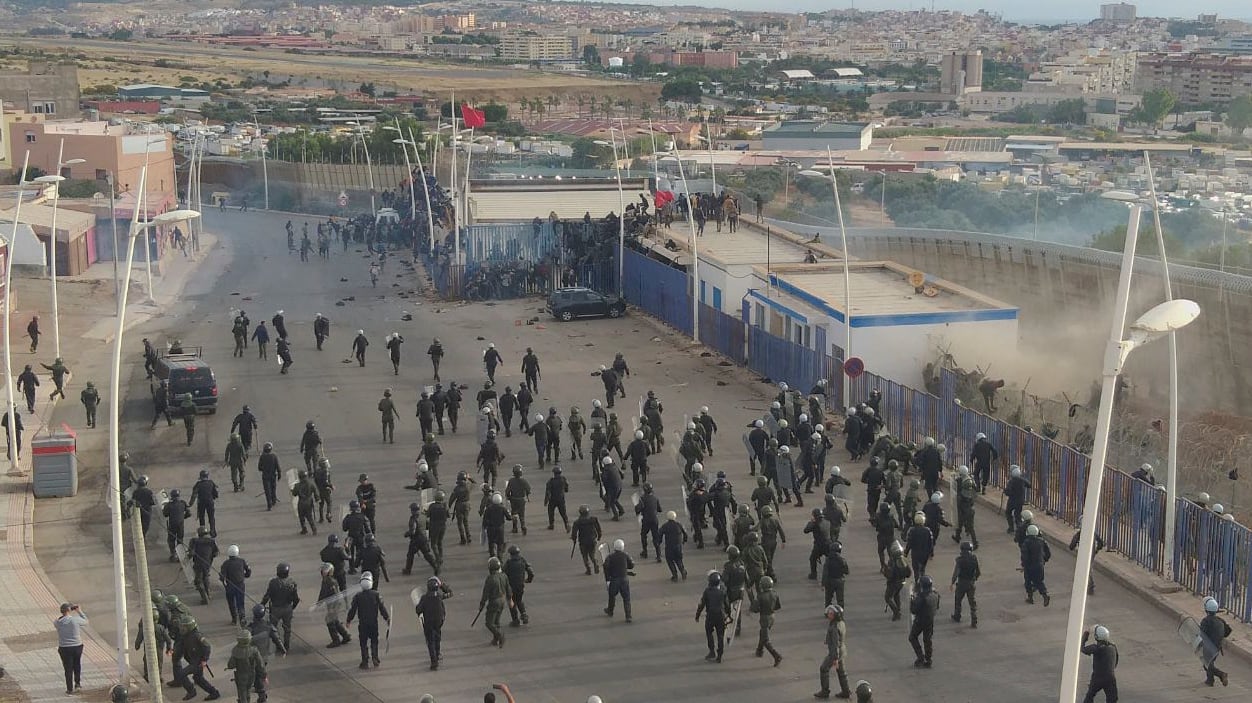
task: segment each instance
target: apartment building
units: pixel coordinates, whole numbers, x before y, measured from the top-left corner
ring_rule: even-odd
[[[1185,105],[1223,105],[1240,96],[1252,93],[1252,56],[1235,56],[1213,53],[1192,52],[1188,53],[1163,53],[1141,54],[1138,59],[1135,87],[1140,92],[1164,88],[1176,95],[1179,102]]]
[[[1134,4],[1126,3],[1111,3],[1100,5],[1101,20],[1106,22],[1123,23],[1133,22],[1136,18],[1137,14],[1137,8]]]
[[[59,64],[43,61],[30,61],[26,73],[0,73],[0,100],[10,108],[26,113],[66,117],[76,117],[79,113],[80,92],[76,64]]]
[[[516,33],[509,33],[502,36],[499,47],[499,57],[506,60],[521,61],[559,61],[574,58],[573,41],[571,37],[565,36]]]
[[[1133,91],[1137,64],[1137,52],[1100,49],[1096,50],[1079,50],[1040,64],[1039,68],[1023,85],[1023,92],[1101,93],[1116,94]]]
[[[981,90],[982,83],[983,61],[982,52],[978,50],[973,52],[961,52],[953,51],[943,55],[940,62],[940,93],[947,95],[962,95],[968,92],[976,92]]]

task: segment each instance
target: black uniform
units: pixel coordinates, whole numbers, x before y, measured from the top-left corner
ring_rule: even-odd
[[[246,561],[239,557],[233,556],[227,558],[220,567],[219,574],[225,590],[228,608],[231,615],[232,624],[245,622],[246,612],[244,607],[245,597],[245,579],[250,578],[251,574],[250,568]]]
[[[608,605],[603,611],[612,618],[615,607],[617,596],[621,595],[626,621],[631,622],[631,606],[629,582],[629,576],[634,567],[634,562],[624,550],[622,551],[614,551],[605,558],[604,569],[604,574],[608,587]]]
[[[205,526],[206,516],[210,529],[210,536],[217,537],[215,517],[215,502],[219,495],[215,482],[207,478],[200,478],[192,488],[189,506],[195,505],[198,523],[201,527]]]
[[[705,619],[705,629],[708,648],[708,654],[706,659],[715,659],[720,663],[723,656],[725,641],[725,632],[730,616],[729,602],[726,591],[720,582],[713,584],[709,584],[704,591],[696,611],[696,621],[707,609],[707,615]]]
[[[933,659],[933,648],[932,639],[934,628],[934,619],[939,607],[939,595],[933,589],[916,593],[910,602],[910,611],[913,617],[913,621],[909,635],[909,641],[916,655],[915,666],[931,667]]]
[[[555,513],[559,512],[564,524],[566,533],[570,528],[566,506],[566,495],[569,490],[569,484],[563,475],[554,475],[545,485],[544,505],[546,506],[549,520],[548,529],[553,530]]]
[[[574,522],[571,529],[571,538],[577,545],[585,567],[586,574],[591,575],[593,567],[597,574],[600,570],[600,565],[595,556],[597,545],[602,536],[602,530],[597,518],[590,515],[580,515]]]
[[[294,610],[299,604],[300,600],[296,583],[289,577],[275,577],[270,580],[266,592],[262,598],[261,603],[270,607],[270,623],[282,631],[284,649],[290,651],[291,629]]]
[[[453,596],[451,589],[441,583],[436,587],[428,586],[428,590],[420,599],[414,609],[422,624],[422,629],[431,663],[430,670],[436,670],[441,656],[441,638],[442,628],[446,618],[446,607],[442,601]]]
[[[281,473],[280,463],[276,454],[271,451],[262,453],[258,458],[258,469],[261,475],[267,508],[269,511],[277,502],[276,488],[278,478]]]
[[[825,605],[836,604],[843,608],[844,605],[845,581],[850,571],[847,561],[841,554],[841,550],[832,544],[825,561],[822,582],[825,594]]]
[[[427,509],[428,536],[432,552],[439,563],[443,563],[443,541],[446,531],[446,527],[450,514],[447,506],[439,499],[429,505]]]
[[[167,531],[167,542],[170,554],[170,561],[178,561],[174,551],[176,546],[183,543],[184,535],[184,522],[191,514],[189,507],[181,498],[172,498],[162,507],[162,514],[166,521]]]
[[[1097,641],[1092,644],[1087,644],[1090,632],[1084,632],[1081,652],[1092,657],[1092,673],[1087,693],[1084,698],[1084,703],[1093,703],[1096,694],[1103,690],[1105,694],[1106,703],[1116,703],[1118,699],[1118,692],[1115,674],[1115,670],[1119,660],[1118,650],[1113,643],[1106,641]]]
[[[813,581],[817,579],[817,563],[828,554],[830,549],[830,529],[829,524],[824,518],[814,516],[804,528],[804,533],[812,535],[812,547],[809,558],[810,570],[808,578]]]
[[[337,543],[325,545],[319,553],[319,558],[321,562],[331,564],[334,570],[334,577],[341,591],[346,590],[346,577],[348,569],[349,557],[345,549]]]
[[[680,573],[682,578],[686,580],[687,574],[683,560],[683,546],[688,540],[687,530],[676,520],[668,520],[660,529],[660,533],[665,546],[665,561],[671,572],[671,581],[677,581]]]
[[[1204,655],[1211,656],[1211,662],[1205,667],[1206,679],[1206,684],[1212,687],[1215,677],[1221,680],[1223,686],[1228,685],[1228,677],[1227,673],[1217,668],[1216,663],[1217,656],[1223,652],[1224,641],[1232,632],[1230,626],[1215,613],[1208,613],[1199,624],[1200,630],[1206,639]],[[1116,695],[1114,684],[1114,694],[1111,700],[1115,699]]]
[[[509,605],[512,626],[519,626],[519,616],[521,624],[528,624],[529,620],[523,598],[526,584],[533,582],[534,578],[534,572],[526,559],[520,553],[511,555],[503,564],[502,569],[508,580],[512,595],[512,599]]]
[[[533,352],[529,352],[522,358],[521,369],[525,377],[525,381],[529,387],[535,391],[538,391],[538,380],[540,376],[540,365],[537,357]],[[489,354],[494,351],[489,349]],[[497,352],[496,357],[500,358]]]
[[[970,462],[972,466],[971,474],[977,483],[980,491],[985,494],[986,487],[989,483],[991,466],[999,457],[998,450],[985,438],[976,441],[975,445],[972,449],[970,455]]]
[[[347,617],[347,624],[351,625],[353,619],[359,616],[358,627],[358,639],[361,651],[361,668],[367,668],[371,659],[375,668],[381,663],[378,655],[379,635],[378,617],[380,617],[390,625],[390,615],[379,592],[373,589],[366,589],[353,597]]]
[[[955,622],[961,622],[962,600],[968,598],[971,623],[972,627],[977,628],[976,582],[981,574],[978,558],[971,552],[963,550],[956,559],[950,583],[955,586],[955,591],[953,611],[951,618]]]
[[[433,570],[435,575],[439,574],[440,566],[431,549],[420,509],[411,512],[408,524],[408,528],[404,536],[409,539],[405,566],[402,573],[406,575],[411,574],[414,557],[417,553],[421,553]]]
[[[1051,555],[1050,548],[1042,536],[1028,536],[1022,540],[1020,547],[1022,566],[1028,603],[1034,603],[1033,595],[1036,590],[1043,596],[1045,606],[1050,603],[1050,597],[1044,582],[1045,574],[1045,563],[1049,560]]]
[[[641,517],[640,537],[642,546],[641,557],[648,558],[648,549],[649,535],[653,545],[656,561],[661,562],[660,546],[661,540],[659,517],[663,510],[658,498],[651,492],[645,492],[640,498],[638,503],[635,507],[635,513]]]

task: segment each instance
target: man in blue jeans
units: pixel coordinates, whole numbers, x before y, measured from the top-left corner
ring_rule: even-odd
[[[81,689],[81,661],[83,649],[81,628],[88,624],[88,619],[77,604],[63,603],[60,607],[61,616],[55,621],[58,637],[58,652],[63,665],[67,695]]]

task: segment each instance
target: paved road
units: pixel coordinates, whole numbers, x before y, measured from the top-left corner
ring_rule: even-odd
[[[270,672],[277,700],[331,700],[341,696],[404,702],[427,690],[450,702],[476,700],[492,681],[507,681],[522,701],[579,701],[596,692],[609,701],[805,700],[816,688],[816,668],[823,652],[822,592],[806,579],[808,544],[801,532],[806,511],[784,508],[790,546],[778,554],[782,609],[772,639],[786,658],[778,669],[751,654],[756,632],[749,623],[721,666],[704,663],[703,627],[692,620],[706,570],[721,566],[723,556],[711,549],[686,552],[691,581],[672,585],[662,564],[638,563],[633,625],[604,617],[604,583],[570,560],[566,536],[539,528],[518,541],[538,574],[527,594],[532,624],[512,631],[503,651],[491,647],[485,629],[469,629],[485,569],[485,549],[448,543],[444,577],[455,591],[444,636],[445,665],[435,675],[426,671],[426,652],[406,595],[428,576],[420,557],[414,576],[402,578],[403,526],[413,494],[400,488],[410,478],[418,436],[412,409],[421,386],[431,382],[424,352],[432,336],[440,337],[448,351],[442,378],[471,384],[470,396],[482,380],[480,349],[493,340],[506,358],[500,386],[519,382],[518,365],[525,346],[534,346],[545,372],[536,408],[580,406],[586,412],[602,387],[589,372],[621,350],[636,373],[626,381],[632,400],[651,387],[665,401],[667,425],[707,404],[722,427],[709,470],[727,470],[742,497],[751,491],[739,436],[745,423],[765,409],[767,388],[739,369],[718,366],[642,317],[559,325],[540,314],[537,301],[461,306],[399,299],[395,293],[412,288],[412,276],[390,263],[377,291],[369,288],[364,256],[354,251],[303,264],[284,250],[281,231],[283,216],[210,212],[206,224],[222,234],[224,260],[190,287],[185,311],[158,322],[188,344],[203,345],[221,386],[221,415],[201,419],[193,447],[183,447],[181,427],[147,430],[150,411],[141,366],[129,367],[123,437],[156,486],[190,488],[198,468],[215,464],[214,477],[226,490],[219,506],[219,545],[238,543],[255,570],[249,594],[259,596],[277,560],[290,560],[307,604],[315,598],[317,558],[325,533],[303,537],[285,504],[266,513],[254,471],[243,494],[232,494],[220,460],[230,421],[240,405],[248,402],[260,417],[262,441],[273,441],[287,466],[300,462],[295,450],[306,419],[317,421],[336,471],[340,502],[345,502],[358,472],[367,471],[381,490],[380,541],[391,556],[392,581],[381,593],[398,611],[391,649],[379,671],[358,672],[356,647],[325,651],[326,633],[318,617],[302,614],[296,622],[302,643]],[[985,510],[979,515],[982,536],[981,628],[975,631],[949,622],[951,597],[944,588],[934,670],[914,671],[905,622],[891,623],[883,610],[872,537],[858,489],[845,542],[853,573],[848,583],[849,676],[871,680],[881,700],[1046,701],[1056,691],[1073,560],[1059,549],[1049,569],[1053,607],[1025,606],[1015,551],[998,517]],[[1175,624],[1129,592],[1102,581],[1090,607],[1092,620],[1109,626],[1121,648],[1121,696],[1128,701],[1249,700],[1252,669],[1230,660],[1231,688],[1202,688],[1200,671],[1174,637]],[[83,522],[39,554],[53,579],[67,595],[107,580],[107,525],[101,508]],[[284,308],[295,346],[295,367],[283,377],[274,362],[231,358],[228,309],[242,304],[255,322]],[[612,523],[598,506],[585,462],[567,462],[572,504],[591,503],[609,539],[621,537],[637,557],[638,535],[634,520]],[[192,608],[224,659],[232,636],[221,596],[210,606]],[[444,480],[474,463],[472,433],[442,436]],[[393,387],[402,413],[396,444],[381,444],[376,403],[385,387]],[[154,528],[150,554],[154,583],[188,597]],[[668,457],[653,477],[664,507],[678,507],[680,480]],[[393,376],[381,344],[391,330],[407,337],[401,375]],[[373,343],[366,369],[345,361],[356,328],[364,328]],[[310,320],[319,311],[334,321],[326,352],[314,352]],[[507,461],[533,465],[531,440],[517,436],[502,442]],[[934,573],[945,584],[956,549],[944,531]],[[97,614],[109,610],[109,593],[74,595]],[[529,470],[530,484],[539,490],[548,473]],[[537,501],[531,508],[531,526],[544,526]],[[110,638],[108,617],[93,620]],[[845,474],[856,477],[863,467],[845,465]],[[219,686],[230,686],[219,665]]]

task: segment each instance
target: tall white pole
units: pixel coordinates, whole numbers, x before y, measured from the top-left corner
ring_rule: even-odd
[[[711,127],[706,118],[704,124],[706,132],[706,153],[708,158],[711,171],[712,187],[712,192],[715,200],[717,198],[718,192],[716,176],[716,170],[713,152],[713,144],[711,134]]]
[[[1167,579],[1172,579],[1174,575],[1176,512],[1177,462],[1179,423],[1179,377],[1177,347],[1177,332],[1171,331],[1168,335],[1170,370],[1168,446],[1166,483],[1164,540],[1165,554],[1163,573]],[[1154,177],[1149,154],[1145,151],[1145,163],[1149,177],[1150,191],[1157,244],[1161,263],[1166,302],[1173,300],[1172,289],[1163,231],[1161,223]]]
[[[267,146],[259,122],[254,112],[254,122],[257,129],[257,137],[261,147],[261,153],[263,169],[264,197],[264,206],[266,210],[270,210],[269,197],[268,175],[267,162]]]
[[[1103,364],[1103,380],[1095,433],[1095,440],[1088,477],[1068,617],[1059,703],[1077,703],[1081,661],[1081,635],[1084,629],[1087,600],[1087,586],[1089,581],[1101,495],[1117,382],[1121,368],[1124,344],[1123,339],[1142,206],[1133,203],[1130,208],[1116,302]]]
[[[841,197],[839,192],[832,154],[829,146],[827,146],[828,162],[830,169],[830,177],[839,223],[841,239],[844,278],[845,308],[844,313],[845,321],[845,341],[844,360],[852,358],[852,307],[850,277],[850,267],[845,224],[841,204]],[[840,384],[843,390],[841,402],[843,407],[851,406],[849,383],[844,382]]]
[[[619,256],[618,279],[618,297],[624,296],[624,235],[625,231],[624,222],[624,196],[620,165],[617,154],[616,145],[613,129],[610,125],[610,135],[614,152],[614,164],[619,195],[619,210],[618,214],[619,224]]]
[[[145,131],[147,138],[145,146],[145,157],[140,186],[136,198],[134,217],[138,218],[140,213],[147,205],[147,198],[145,180],[149,164],[150,148],[154,141],[150,132]],[[148,240],[148,234],[146,228],[143,232],[144,237],[145,261],[147,284],[148,303],[156,305],[151,263],[152,249]],[[163,137],[162,143],[167,144],[168,140]],[[128,270],[127,277],[130,275]]]
[[[683,183],[685,203],[690,232],[690,239],[692,255],[692,279],[693,337],[693,342],[699,343],[699,288],[697,234],[693,213],[693,206],[691,202],[691,194],[685,177],[685,173],[680,155],[677,158],[681,179]]]
[[[651,142],[654,177],[657,186],[659,189],[659,159],[657,155],[657,149],[655,135],[653,128],[653,124],[651,119],[649,119],[648,124],[649,134]],[[659,219],[659,212],[658,214],[658,221]]]
[[[395,117],[395,129],[401,145],[406,167],[406,172],[409,183],[411,212],[411,220],[416,227],[416,203],[414,182],[415,180],[408,154],[408,145],[405,141],[404,132],[402,131],[398,117]],[[415,153],[417,149],[416,143],[414,143]]]
[[[415,154],[420,176],[423,182],[423,191],[426,207],[429,235],[429,240],[430,254],[434,254],[435,239],[433,213],[430,200],[430,194],[426,182],[426,173],[424,169],[422,160],[411,128],[408,132],[409,140],[414,144]]]
[[[5,331],[3,348],[5,369],[6,403],[10,427],[7,433],[8,452],[12,466],[15,470],[18,463],[18,452],[16,438],[16,413],[11,357],[11,331],[10,321],[12,290],[12,269],[23,198],[21,186],[24,182],[29,164],[29,149],[24,156],[23,167],[18,180],[17,201],[14,212],[12,231],[8,239],[5,264],[3,321]]]
[[[881,190],[880,197],[880,227],[885,227],[885,204],[886,182],[886,177],[888,172],[884,169],[882,172],[882,180],[880,190]]]
[[[375,185],[373,176],[371,156],[370,155],[368,145],[365,138],[364,127],[362,124],[359,128],[358,135],[360,137],[367,164],[367,181],[370,191],[371,212],[374,219],[376,219],[377,212],[375,198]]]
[[[56,227],[59,201],[59,182],[53,182],[53,204],[51,220],[50,243],[50,260],[51,298],[53,322],[54,352],[57,358],[61,357],[59,326],[59,311],[57,287],[57,257],[56,253],[57,237]],[[56,173],[52,174],[59,178],[64,156],[64,138],[61,138],[59,146]]]
[[[464,206],[463,211],[467,227],[469,223],[470,172],[471,168],[472,150],[474,135],[474,129],[472,126],[469,131],[469,139],[466,145],[466,162],[464,178],[464,188],[462,191],[462,197]]]
[[[454,256],[453,261],[454,265],[460,264],[460,231],[463,214],[459,198],[459,186],[457,178],[457,164],[458,160],[457,153],[458,132],[457,125],[457,108],[455,100],[455,93],[453,90],[451,105],[452,118],[451,135],[451,184],[452,190],[451,194],[454,212]]]

